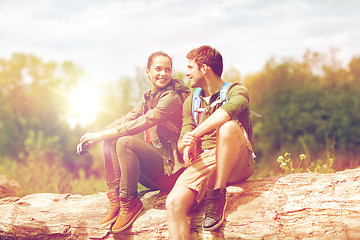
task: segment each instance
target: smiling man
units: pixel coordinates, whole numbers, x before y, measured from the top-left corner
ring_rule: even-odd
[[[254,170],[253,150],[250,142],[251,132],[248,90],[242,85],[237,83],[231,84],[225,84],[221,77],[223,66],[222,56],[217,50],[209,46],[202,46],[191,51],[186,55],[189,60],[187,76],[189,77],[191,87],[198,88],[184,103],[183,110],[183,123],[178,146],[179,151],[183,153],[183,159],[188,166],[178,179],[166,200],[168,227],[171,239],[191,239],[190,232],[190,227],[186,217],[187,211],[198,204],[205,196],[206,199],[206,212],[202,229],[211,231],[216,229],[223,223],[226,204],[226,185],[244,181],[250,177]],[[231,85],[226,91],[226,98],[222,97],[220,93],[226,85]],[[196,92],[199,92],[200,106],[196,108]]]

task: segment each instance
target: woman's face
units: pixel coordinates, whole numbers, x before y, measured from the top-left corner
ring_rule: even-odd
[[[172,75],[172,65],[171,61],[168,57],[162,56],[157,56],[153,58],[151,67],[146,69],[146,74],[147,74],[150,81],[150,86],[151,92],[155,92],[160,89],[166,86],[170,83]]]

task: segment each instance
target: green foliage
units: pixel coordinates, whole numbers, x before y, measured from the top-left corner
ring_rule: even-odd
[[[304,154],[300,154],[299,156],[299,160],[297,162],[291,158],[291,154],[289,153],[285,153],[284,155],[277,158],[277,162],[280,164],[280,168],[282,169],[284,174],[289,174],[294,173],[305,172],[320,173],[324,174],[329,173],[333,173],[335,170],[331,167],[333,167],[334,160],[333,158],[329,158],[325,160],[319,159],[315,161],[311,161],[309,165],[307,166],[301,166],[304,161],[308,157]],[[296,163],[297,167],[293,167]]]
[[[140,68],[137,68],[136,74],[136,78],[125,77],[121,77],[118,81],[113,83],[109,83],[103,86],[104,97],[101,101],[101,106],[103,107],[103,111],[99,113],[97,120],[95,124],[97,129],[102,128],[111,122],[125,115],[136,105],[143,95],[149,88],[149,80],[145,77]]]
[[[317,161],[313,162],[311,162],[309,167],[307,169],[308,172],[321,173],[325,174],[328,173],[334,173],[335,171],[332,167],[334,163],[334,159],[332,158],[330,158],[326,160],[318,159]]]
[[[25,141],[29,134],[30,129],[36,132],[42,131],[45,136],[57,136],[64,128],[64,124],[61,118],[66,111],[65,104],[65,96],[61,94],[75,84],[81,73],[71,62],[65,62],[62,64],[57,64],[53,62],[43,62],[38,58],[32,55],[18,54],[13,54],[10,60],[0,59],[0,98],[1,102],[0,113],[0,148],[2,155],[8,156],[15,159],[18,159],[27,154],[23,152]],[[61,138],[60,143],[65,142]]]
[[[80,129],[71,130],[64,118],[68,110],[66,102],[65,94],[71,87],[76,85],[78,78],[82,75],[82,71],[78,69],[69,61],[59,64],[52,62],[44,62],[32,55],[18,54],[13,54],[10,59],[0,59],[0,151],[1,155],[0,162],[1,173],[14,177],[22,185],[25,194],[37,192],[54,192],[59,193],[72,191],[72,181],[78,178],[77,171],[85,168],[91,161],[82,165],[76,164],[68,164],[75,162],[74,152],[79,136],[76,132]]]
[[[280,167],[285,173],[286,174],[293,173],[297,173],[302,171],[301,164],[304,159],[306,159],[306,155],[304,154],[299,155],[299,159],[300,159],[297,167],[295,169],[294,167],[294,163],[291,158],[291,154],[289,153],[285,153],[284,156],[279,156],[277,160],[277,161],[280,165]]]
[[[222,76],[222,79],[227,82],[241,82],[241,75],[239,71],[235,68],[230,68],[230,69],[224,72]]]
[[[360,58],[353,58],[348,68],[342,68],[334,56],[329,57],[317,53],[307,52],[302,61],[296,61],[292,59],[286,59],[279,63],[274,60],[269,60],[261,72],[247,77],[244,81],[250,92],[251,99],[250,103],[253,110],[261,114],[263,118],[254,124],[254,135],[255,149],[259,157],[257,161],[267,161],[268,165],[274,157],[285,150],[298,153],[305,150],[315,156],[323,154],[328,146],[328,139],[332,140],[337,156],[343,155],[345,157],[338,157],[334,163],[338,170],[353,166],[360,161],[354,159],[360,152],[360,104],[360,77],[358,73],[360,69]]]
[[[260,72],[242,78],[238,70],[233,68],[223,74],[224,80],[229,81],[244,82],[250,93],[250,108],[264,117],[253,122],[254,139],[256,155],[256,168],[253,178],[259,178],[277,175],[281,170],[285,173],[306,172],[326,173],[360,165],[360,83],[360,57],[355,57],[343,68],[331,51],[330,56],[308,51],[300,61],[289,58],[278,62],[273,59],[269,60]],[[70,193],[89,194],[106,190],[100,145],[85,156],[79,157],[75,154],[76,144],[85,130],[78,126],[72,129],[64,119],[68,110],[68,104],[64,93],[77,84],[79,78],[84,73],[69,61],[61,63],[45,62],[33,55],[13,54],[10,59],[0,59],[0,173],[13,177],[24,187],[24,194],[39,192]],[[104,110],[93,125],[87,127],[87,131],[98,130],[128,112],[138,101],[142,95],[150,86],[143,71],[137,67],[135,78],[122,77],[116,82],[103,86],[104,97],[101,104]],[[272,160],[284,152],[291,152],[296,155],[302,152],[306,153],[295,159],[288,153],[278,158],[279,163]],[[178,72],[176,77],[184,80],[185,74]]]
[[[106,190],[103,167],[102,156],[99,152],[100,144],[86,156],[78,157],[75,152],[76,145],[81,135],[86,131],[78,126],[72,129],[65,120],[69,110],[69,104],[66,95],[72,87],[76,87],[79,79],[83,74],[82,70],[77,68],[69,61],[61,63],[45,62],[33,55],[13,54],[10,59],[0,59],[0,169],[0,173],[11,176],[17,180],[23,188],[24,194],[40,192],[69,193],[89,194]],[[149,88],[149,84],[142,71],[138,67],[135,78],[123,77],[117,82],[104,87],[104,100],[102,105],[104,110],[90,129],[97,130],[102,128],[109,123],[128,112],[137,102],[145,91]]]
[[[78,174],[70,172],[60,163],[46,164],[42,162],[33,162],[19,163],[8,158],[0,158],[0,173],[11,177],[17,180],[22,188],[22,192],[21,195],[25,195],[42,192],[61,193],[91,194],[98,192],[105,192],[107,189],[104,179],[95,178],[94,176],[87,178],[83,169],[79,170]]]

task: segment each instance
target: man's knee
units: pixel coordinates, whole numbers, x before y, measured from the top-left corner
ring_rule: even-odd
[[[221,125],[218,130],[218,137],[223,138],[232,138],[238,135],[235,133],[240,133],[240,127],[238,123],[234,120],[230,120]]]
[[[189,208],[194,204],[195,200],[195,193],[192,192],[194,191],[184,187],[175,187],[169,194],[166,199],[166,209],[168,214],[172,215],[176,215],[180,213],[186,213]]]
[[[174,191],[171,191],[167,197],[166,200],[166,208],[168,215],[175,215],[180,211],[181,205],[181,200],[175,196],[177,195],[172,192]]]

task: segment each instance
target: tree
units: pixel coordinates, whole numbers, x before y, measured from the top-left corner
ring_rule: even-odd
[[[354,80],[358,78],[359,59],[354,58],[349,65],[349,70],[340,66],[334,57],[329,62],[327,56],[307,51],[302,61],[296,61],[292,59],[286,59],[279,63],[275,62],[273,59],[269,60],[262,71],[246,78],[245,83],[250,92],[252,109],[263,115],[261,122],[255,124],[254,129],[255,142],[261,157],[265,156],[271,159],[276,159],[275,155],[293,151],[297,153],[307,151],[316,157],[336,151],[338,155],[347,155],[347,160],[337,159],[335,166],[341,169],[358,163],[351,163],[349,156],[356,156],[360,149],[360,115],[358,110],[360,105],[359,86],[358,81]]]
[[[65,105],[66,99],[62,93],[67,91],[70,87],[76,84],[77,80],[81,73],[71,62],[66,62],[59,64],[52,62],[44,62],[32,55],[18,54],[13,54],[10,60],[0,59],[0,85],[1,97],[0,118],[0,148],[2,155],[6,155],[20,160],[29,154],[26,149],[24,144],[31,131],[36,132],[42,132],[45,138],[58,135],[58,133],[66,128],[66,124],[61,120],[66,111]],[[58,142],[63,142],[60,138]]]

